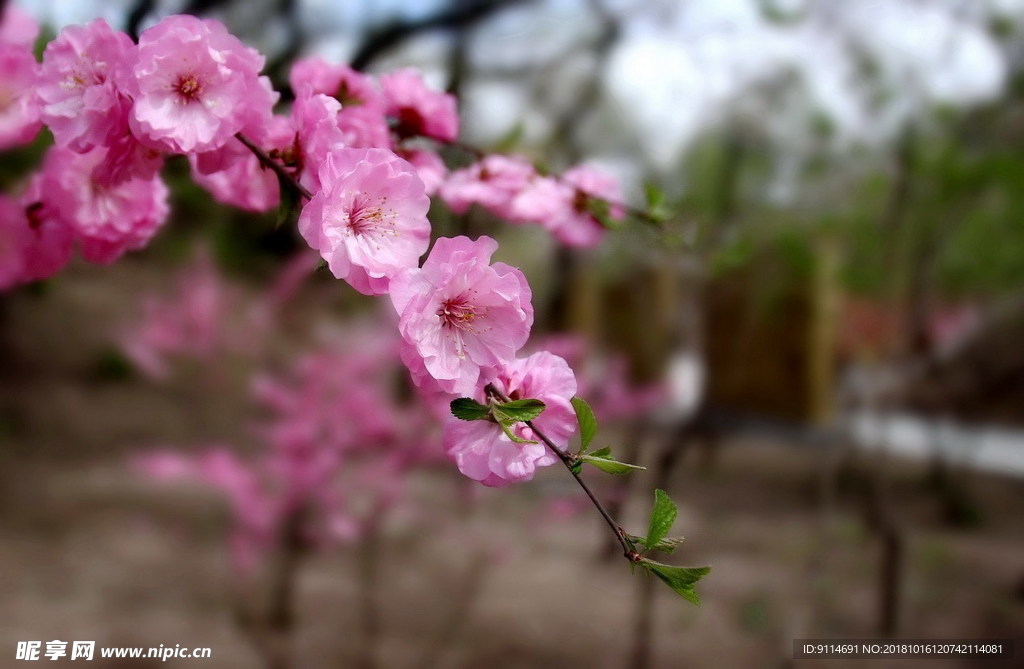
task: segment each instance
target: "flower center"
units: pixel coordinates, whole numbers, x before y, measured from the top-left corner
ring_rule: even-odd
[[[462,331],[472,331],[472,324],[478,314],[475,306],[468,303],[464,296],[454,297],[442,302],[437,314],[441,321],[442,328],[455,329]]]
[[[198,78],[195,74],[187,74],[179,77],[173,88],[179,96],[180,100],[184,103],[190,103],[198,100],[202,91],[202,85]]]
[[[383,206],[385,202],[383,198],[374,206],[364,202],[356,201],[347,215],[347,229],[350,234],[359,235],[375,232],[387,232],[381,229],[389,226],[394,227],[394,212],[388,213]]]

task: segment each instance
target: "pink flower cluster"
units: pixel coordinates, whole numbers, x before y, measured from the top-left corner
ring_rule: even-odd
[[[29,50],[35,25],[11,8],[0,26],[0,148],[29,140],[44,123],[56,142],[19,197],[0,201],[0,289],[52,275],[68,262],[76,245],[85,261],[106,263],[147,244],[168,216],[167,189],[158,175],[165,155],[186,155],[196,181],[223,203],[254,211],[265,211],[277,205],[282,185],[304,195],[298,230],[336,276],[366,295],[388,295],[398,317],[399,353],[420,389],[431,397],[452,394],[482,398],[487,383],[513,394],[541,398],[548,406],[539,420],[557,447],[564,448],[575,427],[569,401],[577,386],[566,361],[549,354],[516,358],[529,336],[533,320],[531,290],[519,269],[491,260],[498,247],[493,239],[441,238],[420,266],[430,244],[429,199],[435,192],[457,213],[475,203],[515,223],[539,222],[564,244],[591,247],[603,236],[602,218],[622,216],[621,196],[615,181],[589,167],[575,167],[559,177],[541,175],[522,157],[489,156],[450,175],[436,147],[457,142],[459,121],[454,97],[429,87],[415,70],[406,69],[374,77],[316,59],[297,61],[289,78],[296,98],[285,116],[273,113],[278,96],[261,72],[265,58],[230,34],[219,21],[170,15],[142,33],[137,44],[99,19],[85,26],[68,26],[47,46],[39,65]],[[536,467],[555,461],[542,445],[515,443],[492,423],[465,426],[448,421],[446,451],[465,474],[490,486],[530,479]],[[190,336],[165,324],[155,330],[172,341],[137,347],[136,355],[158,373],[161,347],[172,349]],[[337,370],[351,380],[352,370]]]
[[[617,219],[625,215],[618,183],[609,176],[591,167],[577,166],[557,177],[539,175],[529,160],[516,156],[488,155],[471,166],[452,172],[437,192],[453,211],[463,214],[473,203],[514,224],[536,223],[541,225],[563,244],[575,247],[593,247],[602,240],[606,229],[592,208],[607,203],[609,217]]]
[[[282,374],[259,374],[253,384],[253,396],[263,418],[254,431],[263,447],[257,458],[243,458],[229,445],[215,444],[194,455],[174,449],[159,449],[137,459],[135,465],[143,474],[160,481],[195,481],[223,493],[232,511],[231,554],[235,565],[244,572],[250,572],[280,546],[286,524],[298,522],[298,538],[304,550],[324,548],[349,541],[372,529],[384,512],[402,500],[410,471],[434,460],[438,447],[427,426],[433,419],[422,412],[423,405],[398,402],[393,387],[397,340],[380,336],[380,322],[373,322],[348,333],[344,348],[329,345],[306,355]]]

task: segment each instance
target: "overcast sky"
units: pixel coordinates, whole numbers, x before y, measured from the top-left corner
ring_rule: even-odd
[[[1024,0],[692,0],[606,0],[605,4],[624,17],[624,34],[612,51],[601,104],[626,123],[653,166],[675,165],[681,152],[706,129],[727,122],[761,123],[766,135],[797,150],[811,135],[808,128],[812,116],[826,117],[835,131],[832,141],[838,151],[853,143],[881,144],[895,136],[906,119],[938,105],[967,106],[999,96],[1008,78],[1007,58],[986,27],[994,15],[1022,24]],[[547,65],[596,28],[585,0],[547,0],[507,10],[478,28],[469,53],[476,67]],[[395,14],[430,14],[443,0],[354,2],[301,0],[304,22],[314,39],[311,48],[338,60],[349,56],[362,29]],[[482,141],[498,138],[520,122],[539,137],[548,129],[542,111],[516,82],[478,81],[467,89],[467,129]],[[82,22],[99,15],[120,26],[130,3],[126,0],[21,0],[17,3],[51,24]],[[432,77],[440,80],[446,52],[444,37],[433,35],[416,40],[392,62],[420,63]],[[764,93],[785,80],[796,90],[765,114]],[[878,67],[877,79],[868,82],[859,73],[858,58],[868,55]],[[766,4],[793,21],[767,21],[761,8]],[[184,3],[166,0],[159,5],[169,12]],[[570,62],[559,65],[563,69],[586,66]],[[556,67],[551,76],[567,76]],[[876,104],[883,90],[885,105]]]

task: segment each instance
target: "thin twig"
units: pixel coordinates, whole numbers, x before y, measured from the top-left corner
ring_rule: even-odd
[[[313,195],[310,191],[300,184],[290,172],[280,163],[272,158],[264,151],[242,133],[238,133],[234,136],[252,152],[263,166],[274,171],[279,178],[307,200],[312,199]]]
[[[587,495],[604,520],[610,528],[623,549],[623,555],[632,562],[639,561],[641,556],[627,537],[625,532],[615,521],[587,484],[577,472],[575,466],[578,462],[575,457],[562,451],[542,432],[530,421],[523,421],[543,443],[557,456]],[[509,402],[509,398],[492,384],[487,384],[485,392],[492,395],[502,402]]]

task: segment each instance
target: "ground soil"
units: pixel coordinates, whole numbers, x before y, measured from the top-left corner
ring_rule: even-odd
[[[213,650],[210,660],[94,660],[93,667],[257,667],[262,658],[236,618],[239,602],[252,604],[259,588],[245,588],[226,548],[227,513],[218,497],[191,486],[157,486],[135,476],[125,464],[138,449],[161,443],[185,444],[237,437],[247,413],[244,393],[234,392],[234,382],[153,384],[112,364],[110,334],[145,289],[163,286],[165,277],[129,260],[113,270],[77,268],[43,292],[21,292],[4,300],[0,315],[0,666],[15,666],[15,644],[22,640],[95,640],[100,646],[207,646]],[[379,667],[629,667],[640,574],[631,575],[622,558],[601,559],[606,534],[590,508],[564,518],[551,502],[580,496],[565,472],[552,468],[529,485],[503,490],[468,489],[449,467],[419,472],[410,483],[410,501],[386,520],[371,588],[380,615],[374,639],[368,644],[359,545],[341,546],[303,559],[297,574],[293,667],[364,667],[368,646]],[[688,455],[672,477],[671,493],[681,506],[676,528],[687,540],[670,562],[714,568],[698,588],[704,603],[696,608],[662,587],[656,591],[651,667],[671,667],[1012,666],[975,660],[880,662],[792,661],[793,638],[876,637],[880,544],[863,519],[861,499],[872,464],[751,432],[725,440],[712,460]],[[1024,650],[1024,482],[997,476],[953,471],[954,494],[941,494],[923,464],[888,462],[882,467],[888,507],[906,545],[900,580],[899,636],[907,638],[1016,638],[1018,658]],[[625,523],[640,534],[650,497],[651,475],[639,474],[632,479]]]

